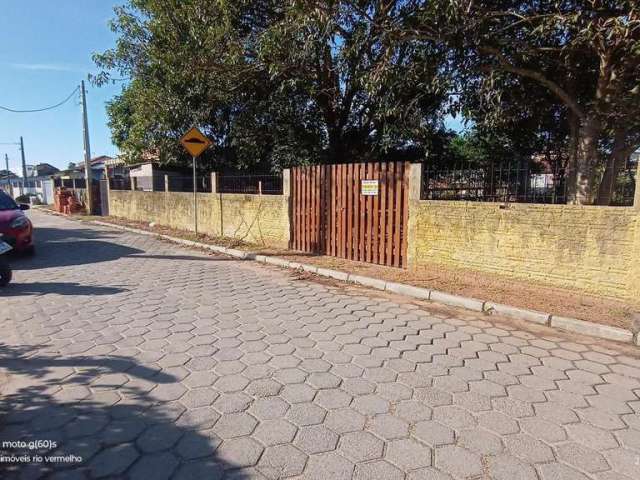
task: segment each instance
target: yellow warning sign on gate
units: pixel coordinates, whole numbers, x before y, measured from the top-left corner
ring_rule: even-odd
[[[193,127],[181,138],[180,142],[183,146],[193,157],[197,157],[201,155],[212,143],[197,127]]]

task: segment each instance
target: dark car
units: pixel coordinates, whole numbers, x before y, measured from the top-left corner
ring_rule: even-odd
[[[9,195],[0,190],[0,231],[3,235],[3,241],[11,245],[16,252],[34,253],[33,225],[23,211],[29,209],[29,205],[23,204],[18,205]]]

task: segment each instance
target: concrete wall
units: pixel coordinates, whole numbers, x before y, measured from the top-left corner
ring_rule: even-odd
[[[224,236],[271,247],[287,248],[289,240],[289,196],[199,193],[198,198],[198,228],[199,232],[215,236]],[[110,190],[109,195],[109,209],[110,215],[143,222],[151,222],[178,229],[193,230],[193,193],[124,191]]]
[[[640,210],[632,208],[561,205],[502,204],[469,202],[421,201],[413,199],[410,203],[409,249],[408,254],[410,268],[417,269],[426,264],[441,264],[529,279],[551,285],[577,288],[592,293],[638,301],[640,297]]]

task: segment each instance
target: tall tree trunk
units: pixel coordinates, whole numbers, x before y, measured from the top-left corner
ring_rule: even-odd
[[[578,133],[576,164],[576,203],[584,205],[593,204],[596,189],[595,180],[596,167],[599,159],[598,150],[598,141],[600,137],[601,127],[598,121],[592,118],[586,117],[581,124]]]
[[[598,190],[598,195],[596,201],[596,205],[610,205],[613,199],[615,192],[616,181],[627,160],[627,150],[625,147],[625,141],[626,135],[624,130],[617,130],[614,137],[614,144],[610,155],[600,184]]]
[[[566,187],[566,204],[576,204],[577,176],[577,159],[579,122],[579,118],[571,111],[569,111],[569,135],[568,160],[564,175],[564,180]]]

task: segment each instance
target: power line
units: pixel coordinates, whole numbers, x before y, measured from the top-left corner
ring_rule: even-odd
[[[76,87],[65,99],[58,103],[54,105],[47,107],[37,109],[21,110],[14,109],[6,107],[0,105],[0,109],[3,110],[14,113],[32,113],[45,111],[57,108],[68,102],[73,96],[77,92],[78,92],[80,87]]]

